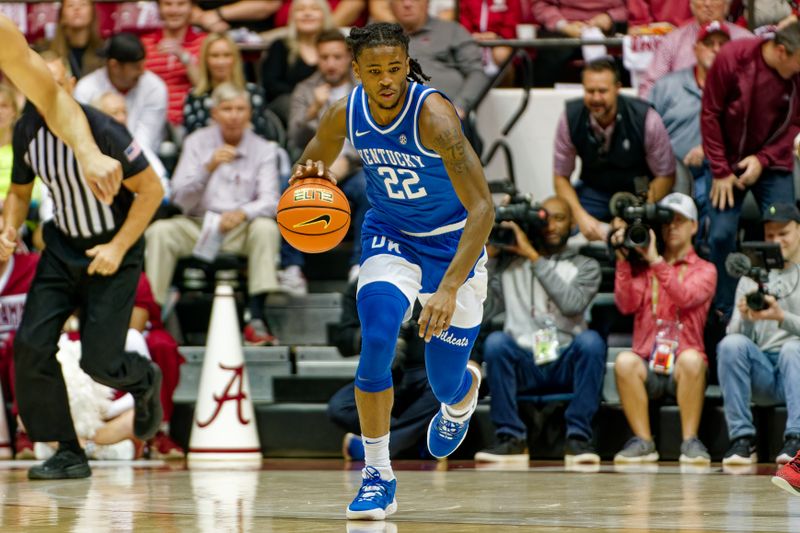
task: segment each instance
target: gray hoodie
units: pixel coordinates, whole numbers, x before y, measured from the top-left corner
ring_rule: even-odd
[[[753,321],[743,319],[736,305],[726,333],[740,333],[751,339],[764,352],[778,352],[786,341],[793,340],[800,340],[800,264],[790,264],[783,271],[773,270],[769,272],[769,281],[767,285],[769,292],[778,295],[778,303],[785,315],[784,321],[780,324],[776,321],[769,320]],[[737,286],[735,298],[736,303],[747,294],[757,289],[757,284],[749,278],[742,277]]]
[[[532,333],[545,327],[545,319],[550,317],[557,327],[560,346],[564,347],[571,343],[574,337],[587,328],[584,313],[597,292],[601,281],[600,265],[596,260],[580,255],[574,250],[565,250],[561,253],[546,257],[541,257],[535,264],[522,257],[513,260],[501,274],[502,290],[505,312],[504,331],[513,337],[521,347],[532,349]]]

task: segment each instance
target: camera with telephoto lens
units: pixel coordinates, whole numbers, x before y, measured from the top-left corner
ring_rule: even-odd
[[[638,195],[628,192],[618,192],[613,195],[608,206],[612,216],[622,218],[627,224],[623,242],[621,246],[629,249],[646,248],[650,245],[650,230],[653,226],[668,223],[672,220],[674,214],[672,210],[646,201],[646,190],[644,195]]]
[[[528,195],[512,194],[510,202],[506,205],[495,207],[495,223],[489,236],[489,243],[498,246],[507,246],[516,244],[516,239],[513,229],[502,227],[500,223],[506,221],[515,222],[530,239],[537,240],[544,232],[548,224],[548,214],[541,204],[535,203]]]
[[[741,252],[730,253],[725,260],[725,267],[728,274],[735,278],[746,276],[757,283],[757,288],[746,295],[747,307],[754,311],[760,311],[767,308],[765,296],[771,293],[766,286],[769,279],[769,271],[773,269],[784,269],[784,262],[780,247],[777,243],[759,242],[742,242],[741,247]]]

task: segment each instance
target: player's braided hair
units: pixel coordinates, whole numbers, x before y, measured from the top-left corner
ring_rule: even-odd
[[[409,51],[409,39],[399,24],[393,23],[374,23],[361,28],[353,27],[347,39],[347,43],[355,59],[357,59],[363,49],[381,46],[398,46],[404,49],[407,55]],[[424,83],[431,79],[423,72],[419,63],[411,57],[409,61],[410,67],[409,80],[419,83]]]

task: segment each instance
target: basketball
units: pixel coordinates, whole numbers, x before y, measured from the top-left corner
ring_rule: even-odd
[[[300,251],[308,253],[320,253],[330,250],[340,243],[348,231],[350,222],[350,210],[349,203],[343,192],[328,180],[320,178],[308,178],[299,180],[284,192],[278,204],[277,221],[281,233],[288,243]]]

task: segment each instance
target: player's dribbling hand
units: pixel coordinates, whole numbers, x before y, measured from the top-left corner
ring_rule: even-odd
[[[432,337],[438,336],[449,328],[456,306],[456,297],[457,291],[440,288],[430,298],[423,308],[418,319],[419,329],[419,337],[424,338],[426,343],[430,341]]]
[[[116,273],[126,252],[123,248],[113,242],[95,246],[85,252],[87,256],[93,258],[87,269],[88,275],[95,275],[110,276]]]
[[[305,164],[298,164],[294,172],[289,181],[289,185],[294,184],[298,179],[313,178],[320,178],[327,179],[335,185],[337,184],[337,178],[326,166],[324,162],[320,161],[313,161],[308,159]]]
[[[8,226],[3,229],[0,233],[0,261],[7,261],[15,251],[17,244],[17,233],[15,228]]]
[[[79,158],[79,163],[88,184],[92,192],[98,200],[107,205],[111,205],[115,196],[118,192],[122,181],[122,168],[120,162],[113,158],[105,155],[98,150],[90,155]]]

